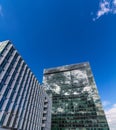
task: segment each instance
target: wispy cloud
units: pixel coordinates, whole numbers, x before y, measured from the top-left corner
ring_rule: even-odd
[[[110,105],[111,103],[108,101],[103,101],[103,106],[106,107]]]
[[[106,115],[110,128],[110,130],[116,130],[116,104],[112,105],[112,107],[110,109],[106,110],[105,111]]]
[[[2,5],[0,5],[0,16],[3,16],[2,7]]]
[[[114,14],[116,14],[116,0],[101,0],[99,4],[99,11],[98,9],[96,16],[97,14],[96,18],[93,19],[93,21],[94,21],[98,19],[102,16],[109,13]]]

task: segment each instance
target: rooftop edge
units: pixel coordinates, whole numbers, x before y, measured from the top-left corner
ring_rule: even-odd
[[[84,63],[79,63],[67,65],[63,65],[63,66],[56,67],[45,69],[44,70],[44,75],[54,73],[65,71],[72,70],[84,67],[89,66],[90,66],[89,62],[82,62]]]

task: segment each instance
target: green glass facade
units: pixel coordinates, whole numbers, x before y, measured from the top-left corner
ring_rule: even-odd
[[[108,124],[105,116],[97,89],[89,63],[87,62],[88,63],[77,64],[65,66],[49,69],[45,69],[44,72],[44,77],[43,82],[46,87],[47,85],[48,92],[51,96],[52,100],[52,130],[109,130]]]

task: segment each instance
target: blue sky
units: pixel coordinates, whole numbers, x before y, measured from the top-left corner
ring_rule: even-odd
[[[116,113],[116,50],[116,0],[82,0],[34,0],[36,1],[28,0],[18,0],[20,1],[12,0],[0,0],[0,41],[11,40],[22,56],[28,65],[41,83],[43,70],[45,68],[54,67],[62,65],[70,64],[88,61],[90,62],[91,66],[101,98],[107,113],[111,115],[112,108],[114,113]],[[116,129],[116,125],[114,126],[113,122],[116,124],[116,120],[110,121],[111,126],[111,130]]]

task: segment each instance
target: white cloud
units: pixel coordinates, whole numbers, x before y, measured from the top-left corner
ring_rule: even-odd
[[[116,14],[116,0],[101,0],[100,4],[99,5],[99,11],[98,9],[96,16],[97,14],[96,18],[93,19],[93,21],[97,20],[98,19],[102,16],[109,13],[114,14]]]
[[[116,107],[116,104],[114,104],[113,107]]]
[[[108,123],[110,127],[110,130],[116,130],[116,104],[114,104],[111,108],[105,111]]]
[[[107,13],[110,12],[109,2],[105,1],[102,3],[100,3],[100,9],[97,14],[97,18],[98,18]]]
[[[116,4],[116,0],[114,0],[113,3],[115,6]]]
[[[0,16],[3,16],[2,7],[2,5],[0,5]]]

